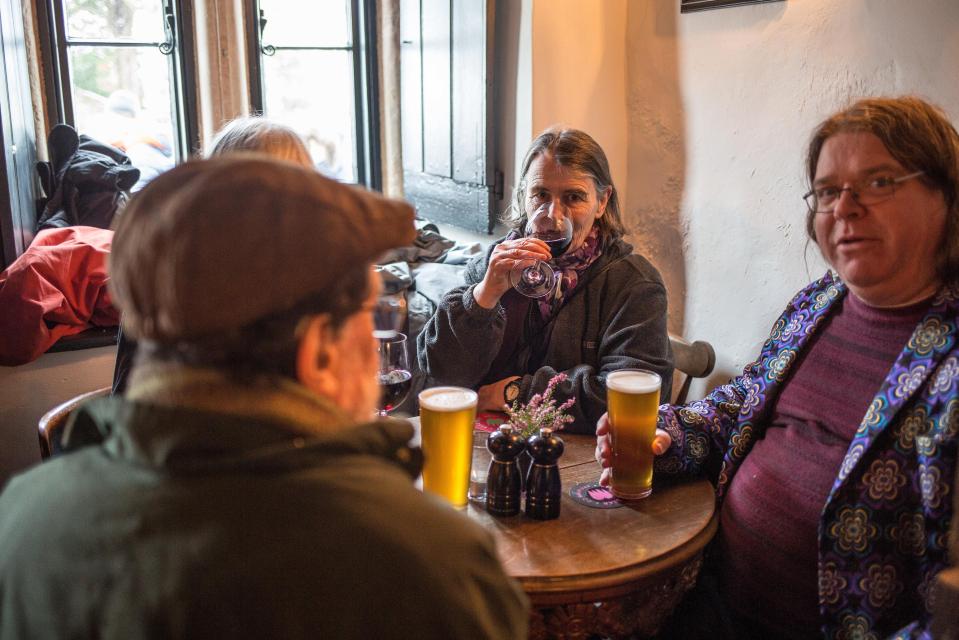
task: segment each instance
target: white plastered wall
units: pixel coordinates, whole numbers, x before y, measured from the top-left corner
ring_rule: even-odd
[[[519,39],[519,60],[529,51],[529,96],[524,102],[522,86],[499,100],[516,102],[515,127],[499,137],[502,157],[515,150],[516,166],[530,138],[521,135],[523,122],[530,122],[530,135],[555,122],[589,131],[606,150],[622,200],[630,241],[661,270],[670,295],[670,329],[691,338],[709,340],[716,348],[719,362],[708,386],[725,381],[755,357],[774,319],[797,290],[826,270],[815,244],[807,243],[801,197],[806,187],[802,161],[810,132],[817,123],[854,97],[915,93],[940,105],[959,124],[959,3],[955,0],[796,0],[680,14],[678,0],[523,0],[523,14],[529,17],[528,44]],[[691,395],[704,393],[706,385],[698,385]]]
[[[806,187],[802,161],[809,134],[817,123],[854,97],[915,93],[942,106],[959,123],[959,3],[954,0],[795,0],[679,15],[677,3],[642,0],[630,3],[628,19],[629,221],[637,231],[631,240],[660,267],[670,289],[671,327],[690,337],[710,340],[718,350],[718,369],[712,384],[737,372],[756,355],[774,319],[797,290],[826,269],[814,244],[807,245],[801,196]]]
[[[627,188],[626,35],[627,0],[498,0],[496,6],[497,43],[494,82],[496,88],[495,109],[496,167],[504,173],[504,193],[496,205],[501,213],[508,207],[528,145],[540,132],[554,125],[578,128],[589,132],[606,151],[621,200]]]
[[[621,201],[628,198],[627,163],[626,65],[628,60],[626,34],[627,0],[607,0],[588,2],[580,0],[537,0],[532,3],[531,20],[531,136],[535,136],[548,127],[555,125],[567,126],[585,130],[602,146],[608,157],[614,182],[618,187]],[[516,141],[521,158],[529,141]]]

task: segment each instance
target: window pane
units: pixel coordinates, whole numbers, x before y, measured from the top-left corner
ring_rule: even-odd
[[[74,116],[78,132],[122,149],[129,155],[133,164],[141,170],[141,180],[136,189],[175,163],[175,121],[172,112],[170,73],[167,57],[154,48],[131,48],[74,46],[69,48]]]
[[[69,38],[82,39],[128,40],[152,42],[160,42],[165,40],[163,33],[162,0],[66,0],[64,7]]]
[[[314,0],[310,2],[299,0],[260,0],[260,7],[263,11],[267,21],[263,34],[263,43],[278,46],[309,46],[342,47],[350,46],[351,39],[350,4],[349,0]]]
[[[351,53],[342,51],[278,51],[275,56],[262,56],[266,115],[295,129],[305,140],[318,169],[331,176],[344,181],[355,182],[357,178],[355,151],[355,113]]]

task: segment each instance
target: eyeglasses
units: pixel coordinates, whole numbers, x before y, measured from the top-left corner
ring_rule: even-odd
[[[841,188],[833,185],[826,185],[814,188],[803,196],[805,201],[811,212],[824,213],[833,213],[842,193],[848,190],[857,203],[864,206],[876,204],[893,196],[898,185],[903,182],[923,175],[924,171],[918,171],[907,175],[896,178],[886,175],[880,175],[871,177],[854,182],[851,186]]]

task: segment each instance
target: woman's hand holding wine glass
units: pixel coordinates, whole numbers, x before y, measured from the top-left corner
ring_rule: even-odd
[[[551,260],[563,255],[569,247],[573,236],[573,224],[567,215],[551,215],[552,208],[548,203],[540,206],[528,220],[525,230],[526,238],[536,239],[543,242],[550,251],[549,259],[538,260],[531,265],[516,265],[509,273],[510,282],[519,293],[530,298],[538,298],[545,297],[553,291],[556,281],[553,269],[546,264],[547,260]]]
[[[494,247],[484,279],[474,288],[473,295],[479,305],[489,309],[495,307],[501,297],[513,286],[510,280],[510,272],[516,267],[526,267],[539,261],[551,259],[548,246],[543,241],[531,238],[519,238],[502,242]]]
[[[568,249],[573,237],[573,224],[567,215],[552,216],[550,204],[544,204],[537,209],[526,224],[524,237],[505,241],[494,247],[484,279],[473,290],[474,299],[484,308],[493,308],[502,296],[512,287],[526,296],[536,298],[548,295],[553,289],[555,282],[552,269],[545,263],[561,255]]]

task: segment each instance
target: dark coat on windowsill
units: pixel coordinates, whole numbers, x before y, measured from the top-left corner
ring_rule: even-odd
[[[127,155],[120,150],[84,135],[77,136],[76,130],[67,125],[59,124],[52,129],[48,139],[49,162],[39,162],[37,168],[46,198],[41,200],[42,211],[38,219],[38,230],[74,226],[88,226],[109,229],[114,216],[126,201],[128,191],[136,184],[141,172],[132,165]]]

